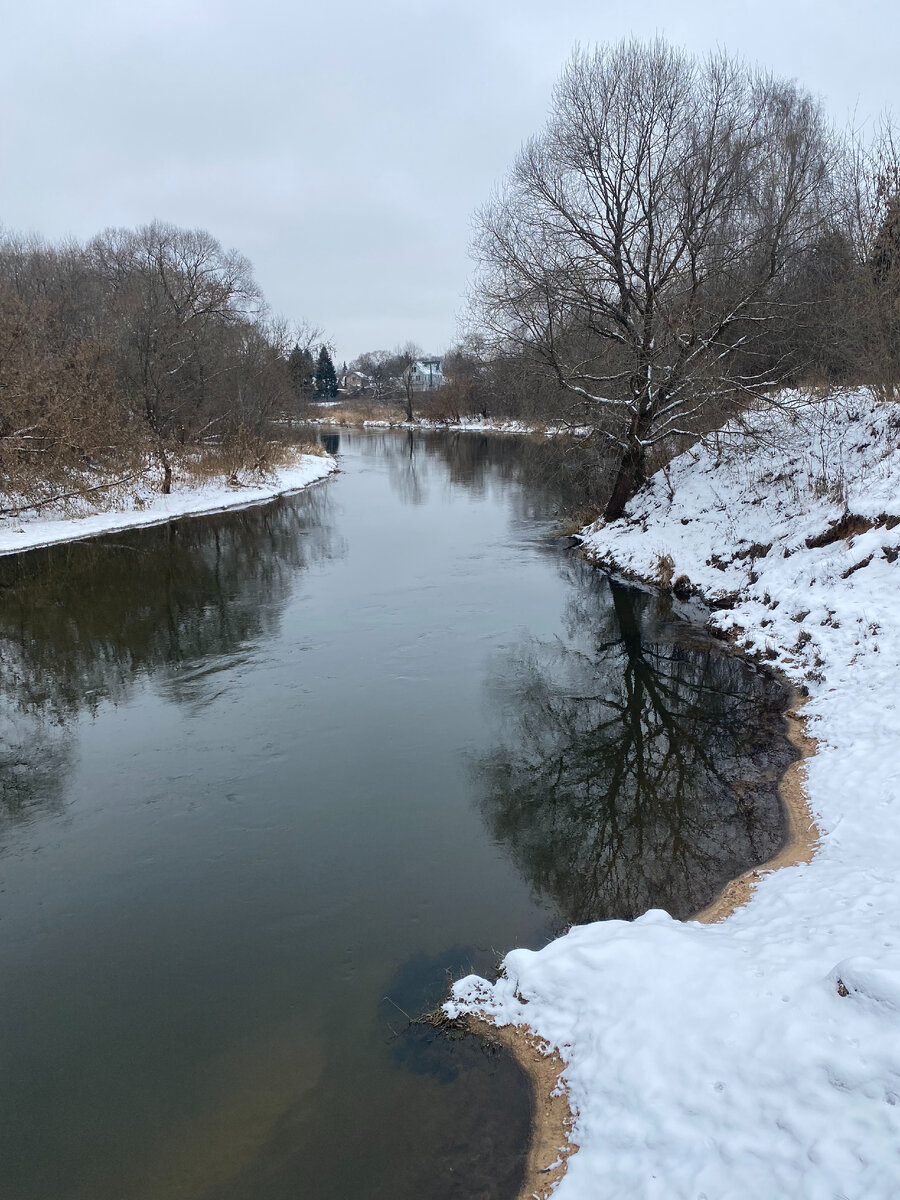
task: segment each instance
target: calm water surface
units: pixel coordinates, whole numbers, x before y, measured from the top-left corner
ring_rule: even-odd
[[[791,755],[780,724],[780,688],[669,613],[664,602],[587,570],[551,533],[566,488],[525,443],[498,437],[346,433],[330,439],[343,473],[299,496],[231,516],[194,520],[0,561],[0,1194],[7,1200],[441,1200],[515,1195],[530,1116],[528,1089],[513,1063],[470,1038],[452,1042],[406,1021],[442,999],[449,973],[488,972],[511,945],[539,946],[574,921],[636,914],[654,905],[687,917],[746,865],[766,859],[784,836],[773,787]]]

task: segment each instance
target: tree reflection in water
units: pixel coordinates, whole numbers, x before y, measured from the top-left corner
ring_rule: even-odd
[[[787,691],[773,678],[731,654],[692,627],[672,620],[666,599],[618,584],[579,561],[569,560],[575,596],[570,605],[567,642],[526,642],[495,671],[489,686],[510,714],[500,747],[476,765],[483,812],[495,837],[509,846],[519,867],[540,895],[574,924],[609,917],[630,918],[656,906],[684,919],[704,907],[727,880],[770,857],[784,841],[784,818],[776,787],[781,775],[796,754],[786,738],[783,716]]]
[[[379,439],[381,455],[387,459],[391,485],[406,505],[422,506],[428,499],[426,474],[422,469],[418,454],[418,437],[412,430],[407,430],[402,439],[395,436],[383,437]]]
[[[580,439],[488,433],[407,430],[402,436],[394,432],[380,434],[373,431],[355,441],[355,448],[364,455],[387,458],[392,489],[408,504],[421,505],[429,501],[429,483],[462,488],[472,498],[487,495],[496,484],[518,483],[518,488],[505,494],[515,516],[522,521],[539,521],[601,506],[609,490],[604,473],[609,469],[604,446],[586,445]]]
[[[123,701],[139,678],[152,678],[173,702],[201,706],[221,687],[221,670],[236,661],[249,643],[273,632],[299,572],[319,557],[340,555],[345,547],[332,528],[327,489],[312,489],[288,500],[206,519],[196,518],[0,559],[0,823],[25,819],[34,811],[60,807],[63,781],[71,763],[70,723],[80,714],[94,711],[102,701]]]

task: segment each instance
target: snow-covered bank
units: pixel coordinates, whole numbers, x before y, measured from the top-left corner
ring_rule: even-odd
[[[525,435],[542,434],[549,437],[567,434],[577,437],[587,437],[591,432],[591,427],[570,425],[561,422],[549,425],[535,425],[516,420],[485,419],[466,417],[456,421],[439,421],[420,417],[410,422],[400,417],[396,420],[378,419],[365,419],[361,415],[357,421],[347,418],[329,417],[308,418],[302,423],[320,426],[338,426],[358,425],[364,428],[413,430],[440,432],[487,432]]]
[[[550,431],[542,426],[530,425],[518,420],[499,420],[472,418],[466,417],[456,421],[440,421],[421,418],[412,422],[404,421],[396,423],[396,427],[407,429],[416,429],[434,431],[469,432],[489,432],[519,434],[531,434]],[[394,427],[394,423],[383,421],[364,421],[366,427]]]
[[[472,976],[457,985],[451,1009],[479,1010],[500,1024],[527,1025],[561,1053],[574,1116],[573,1140],[580,1146],[555,1194],[561,1200],[597,1200],[604,1197],[807,1198],[887,1199],[900,1194],[900,822],[900,619],[900,411],[857,394],[842,402],[807,406],[789,397],[787,411],[754,417],[749,435],[732,429],[714,446],[684,454],[631,504],[624,521],[584,531],[587,551],[636,575],[699,590],[719,606],[710,618],[716,627],[781,668],[811,696],[803,712],[820,747],[807,766],[809,801],[824,837],[814,860],[763,876],[751,903],[720,925],[677,922],[657,910],[632,923],[613,921],[578,927],[538,953],[517,949],[505,959],[505,975],[494,986]]]
[[[292,465],[278,470],[266,481],[234,487],[218,480],[174,490],[170,495],[163,495],[143,485],[123,492],[116,506],[101,510],[83,507],[80,513],[73,513],[71,506],[67,511],[32,513],[25,511],[19,516],[0,517],[0,556],[52,544],[83,539],[121,530],[160,524],[182,517],[209,514],[266,502],[280,495],[297,491],[323,478],[336,469],[336,461],[329,455],[301,454]]]

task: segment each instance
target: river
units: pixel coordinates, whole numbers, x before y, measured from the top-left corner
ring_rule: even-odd
[[[674,615],[666,598],[615,583],[585,565],[553,531],[568,500],[564,457],[552,469],[527,440],[492,436],[346,431],[325,437],[342,470],[328,482],[262,507],[0,559],[0,1194],[8,1200],[502,1200],[517,1193],[530,1117],[529,1089],[514,1062],[472,1038],[451,1039],[407,1020],[440,1002],[453,975],[490,972],[511,946],[540,946],[572,923],[663,907],[683,918],[705,905],[726,880],[770,856],[785,835],[775,784],[793,753],[783,735],[781,686]]]

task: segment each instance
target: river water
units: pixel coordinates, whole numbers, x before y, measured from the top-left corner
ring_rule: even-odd
[[[552,529],[566,502],[566,469],[515,438],[346,432],[326,438],[342,473],[302,494],[259,508],[0,559],[0,1194],[7,1200],[435,1200],[516,1195],[530,1118],[529,1090],[516,1065],[473,1038],[451,1040],[407,1019],[440,1002],[453,975],[489,972],[511,946],[540,946],[572,923],[663,907],[682,918],[701,908],[727,879],[772,854],[785,833],[774,786],[793,753],[783,737],[781,687],[672,614],[665,599],[614,583],[575,558]]]

